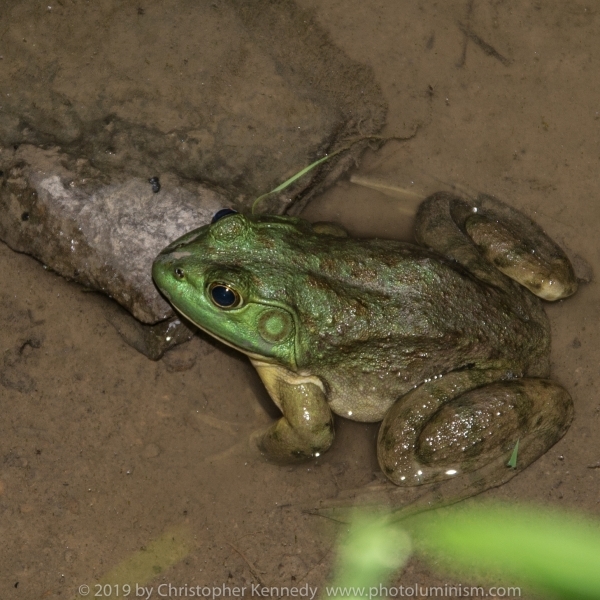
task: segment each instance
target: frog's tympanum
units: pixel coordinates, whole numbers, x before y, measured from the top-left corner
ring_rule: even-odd
[[[255,439],[261,451],[275,460],[301,460],[318,456],[330,447],[334,438],[332,413],[361,422],[381,422],[377,445],[378,460],[383,473],[397,486],[411,486],[464,477],[473,493],[507,480],[507,462],[519,441],[518,468],[523,468],[547,451],[566,431],[572,419],[572,400],[565,390],[549,379],[550,330],[540,299],[557,300],[574,293],[578,284],[566,255],[527,217],[488,195],[469,200],[440,192],[423,201],[416,218],[416,245],[381,239],[352,239],[340,226],[311,223],[296,217],[228,215],[185,235],[166,248],[155,260],[152,274],[159,288],[176,309],[201,329],[248,356],[283,416]]]

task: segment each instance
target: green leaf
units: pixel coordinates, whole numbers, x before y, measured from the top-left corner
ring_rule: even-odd
[[[517,469],[517,458],[519,446],[519,440],[518,439],[515,445],[510,458],[507,464],[507,466],[513,469]]]
[[[414,544],[419,552],[465,577],[473,578],[474,573],[483,571],[500,578],[509,585],[527,584],[541,591],[552,592],[559,598],[566,600],[591,600],[600,598],[600,525],[581,517],[535,508],[502,505],[463,507],[423,514],[406,520],[401,524],[412,534]]]
[[[271,195],[279,192],[285,189],[304,175],[317,166],[328,160],[343,151],[349,148],[349,146],[340,149],[312,163],[269,192],[256,198],[252,205],[252,214],[254,214],[256,207],[262,200]]]
[[[404,565],[411,553],[411,543],[408,534],[396,525],[391,525],[387,518],[359,512],[353,520],[345,537],[339,547],[336,574],[333,584],[327,588],[327,598],[342,598],[349,599],[362,597],[364,593],[372,597],[377,596],[381,585],[386,583],[398,569]]]

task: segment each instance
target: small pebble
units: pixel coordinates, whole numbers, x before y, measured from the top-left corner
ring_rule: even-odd
[[[168,372],[183,372],[191,369],[195,364],[197,359],[197,355],[194,348],[186,346],[180,346],[166,352],[163,358],[164,363]]]
[[[158,456],[161,452],[160,448],[156,444],[150,443],[142,450],[141,455],[142,458],[150,459]]]
[[[148,180],[152,187],[152,189],[153,193],[157,193],[160,191],[161,187],[158,175],[154,177],[152,177]]]

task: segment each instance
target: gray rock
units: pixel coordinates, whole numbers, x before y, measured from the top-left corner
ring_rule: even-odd
[[[160,360],[166,351],[190,340],[197,331],[192,325],[180,318],[174,317],[153,325],[146,325],[139,322],[116,304],[107,300],[107,304],[104,307],[107,321],[113,326],[123,340],[129,345],[152,360]]]
[[[151,263],[160,250],[177,237],[208,222],[219,208],[229,205],[248,212],[253,201],[322,156],[341,148],[348,148],[281,193],[261,201],[259,212],[297,214],[312,196],[330,185],[353,164],[368,142],[364,137],[379,132],[385,120],[386,106],[372,71],[350,59],[332,42],[311,15],[290,0],[219,0],[209,3],[168,0],[143,7],[112,0],[93,5],[54,3],[41,8],[35,0],[23,0],[8,7],[0,26],[3,42],[0,54],[0,169],[4,171],[0,188],[0,238],[15,250],[30,254],[61,275],[113,297],[146,327],[114,315],[109,318],[126,341],[156,359],[171,345],[191,336],[191,331],[174,317],[171,308],[158,293],[151,279]],[[161,190],[154,194],[149,178],[160,176]],[[25,385],[5,375],[2,385]]]
[[[156,255],[173,240],[187,232],[209,222],[216,211],[226,205],[226,200],[217,193],[203,186],[197,186],[195,194],[164,180],[159,193],[153,193],[151,184],[147,180],[135,179],[112,183],[82,159],[71,165],[67,156],[54,149],[44,150],[23,144],[16,151],[4,149],[0,153],[0,163],[4,171],[0,194],[0,237],[13,249],[33,255],[53,270],[92,289],[102,291],[116,300],[142,322],[152,324],[174,316],[171,307],[158,293],[151,278],[151,266]]]

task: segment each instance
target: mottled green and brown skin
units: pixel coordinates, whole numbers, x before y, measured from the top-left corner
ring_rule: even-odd
[[[284,416],[256,438],[260,449],[274,459],[308,459],[328,449],[334,438],[332,413],[361,422],[383,421],[378,440],[378,462],[389,479],[399,485],[413,485],[458,478],[465,473],[482,473],[472,486],[491,486],[506,478],[506,462],[519,439],[521,467],[539,457],[564,434],[572,418],[572,400],[561,387],[548,380],[550,341],[549,325],[539,299],[523,286],[548,299],[562,298],[576,291],[576,281],[566,256],[534,223],[513,209],[486,195],[472,201],[441,193],[426,199],[417,214],[416,237],[420,246],[388,240],[349,238],[340,228],[289,217],[230,215],[184,236],[165,249],[154,262],[153,275],[158,286],[177,310],[206,332],[248,355]]]

